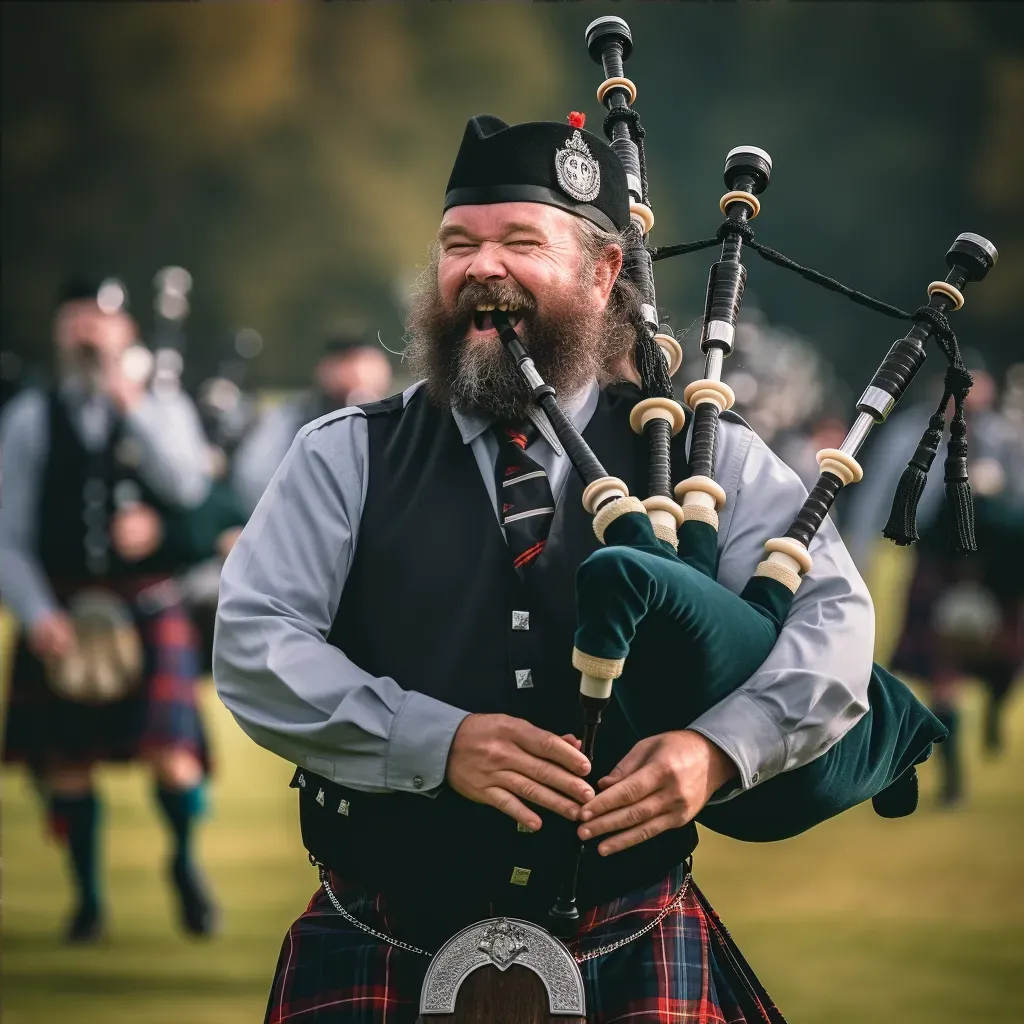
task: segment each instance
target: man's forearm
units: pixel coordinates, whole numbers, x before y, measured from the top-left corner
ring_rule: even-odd
[[[282,757],[341,784],[369,792],[405,791],[430,795],[443,783],[448,751],[457,728],[467,713],[417,692],[402,689],[393,679],[374,677],[358,668],[339,650],[279,615],[262,615],[243,610],[230,599],[219,607],[213,666],[218,694],[251,739]]]

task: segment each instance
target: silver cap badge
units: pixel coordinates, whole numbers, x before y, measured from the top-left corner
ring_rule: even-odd
[[[591,153],[579,130],[575,130],[564,147],[555,151],[555,168],[558,184],[568,195],[580,202],[588,203],[596,199],[600,191],[600,168],[598,162]]]

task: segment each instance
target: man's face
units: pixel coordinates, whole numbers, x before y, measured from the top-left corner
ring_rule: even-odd
[[[542,375],[562,394],[577,391],[597,374],[603,354],[604,314],[621,262],[621,251],[613,246],[596,259],[584,252],[579,239],[579,219],[554,207],[528,202],[454,207],[443,218],[438,237],[436,287],[428,281],[410,320],[413,365],[424,368],[437,396],[462,408],[478,407],[499,416],[521,416],[529,396],[515,368],[502,349],[489,315],[494,306],[505,307]]]
[[[359,404],[379,400],[389,393],[391,385],[391,366],[386,356],[380,350],[367,346],[329,355],[323,358],[317,366],[316,373],[317,384],[323,393],[336,403]]]
[[[454,311],[461,295],[468,287],[471,294],[489,287],[496,294],[522,292],[542,315],[546,306],[556,306],[560,298],[572,294],[583,307],[599,313],[605,307],[612,282],[593,274],[581,279],[582,254],[577,233],[578,218],[551,206],[531,202],[456,207],[445,213],[438,236],[440,251],[437,278],[441,297],[447,308]],[[470,342],[486,338],[495,339],[497,333],[486,316],[474,317],[466,336]]]
[[[123,312],[105,313],[93,300],[73,300],[62,304],[57,311],[54,324],[54,337],[62,374],[76,376],[97,383],[104,375],[107,368],[124,354],[125,350],[136,340],[137,334],[134,320]]]

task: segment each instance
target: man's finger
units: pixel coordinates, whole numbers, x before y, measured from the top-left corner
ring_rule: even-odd
[[[607,856],[635,846],[656,836],[674,826],[674,822],[670,814],[662,814],[636,827],[620,833],[601,842],[598,846],[598,853],[602,856]]]
[[[637,745],[632,748],[620,761],[607,776],[598,781],[598,789],[605,790],[625,778],[641,767],[647,754],[645,749]]]
[[[516,739],[520,746],[529,753],[544,760],[556,763],[578,775],[585,776],[591,772],[590,761],[577,749],[561,737],[521,721],[522,728],[517,730]]]
[[[609,833],[622,831],[636,827],[668,811],[670,802],[665,794],[659,792],[626,807],[597,816],[580,826],[578,833],[580,839],[584,840]]]
[[[571,798],[578,804],[583,804],[593,799],[595,795],[594,790],[585,780],[557,765],[518,749],[507,758],[505,767],[526,777],[560,792]]]
[[[604,790],[585,806],[581,815],[581,821],[589,821],[610,811],[637,803],[660,788],[661,783],[659,775],[653,766],[646,765]]]
[[[581,750],[582,746],[582,740],[571,734],[564,734],[561,738],[572,745],[578,750]]]
[[[514,794],[521,799],[554,812],[571,821],[579,820],[580,804],[568,798],[548,787],[514,771],[503,771],[494,774],[493,778],[500,788]]]
[[[531,830],[536,831],[541,828],[542,822],[539,816],[525,805],[510,792],[497,786],[490,786],[482,791],[481,796],[484,802],[489,804]]]

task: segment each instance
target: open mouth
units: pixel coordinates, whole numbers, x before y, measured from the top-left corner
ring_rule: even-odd
[[[473,321],[475,328],[479,331],[484,331],[495,329],[491,314],[496,308],[507,313],[510,324],[514,327],[522,320],[523,310],[510,308],[505,305],[485,304],[478,305],[474,312]]]

